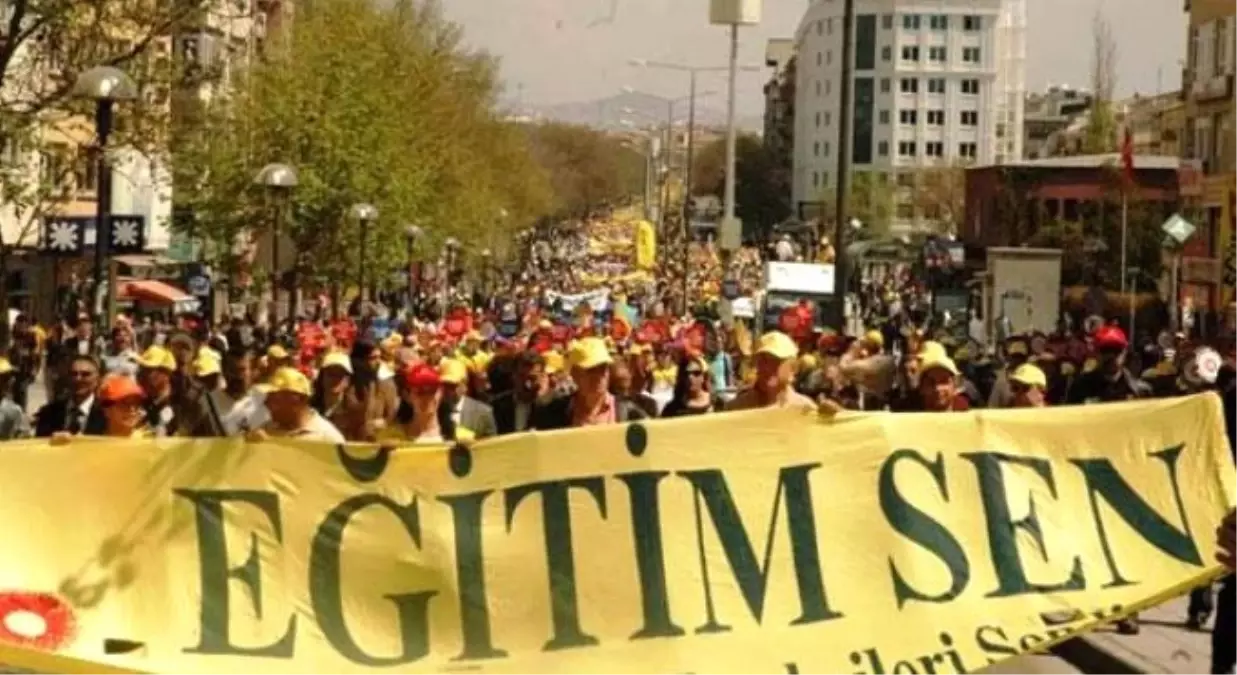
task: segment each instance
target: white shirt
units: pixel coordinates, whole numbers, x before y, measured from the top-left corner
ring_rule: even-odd
[[[299,432],[290,435],[298,439],[313,440],[335,443],[345,443],[346,439],[340,431],[328,420],[315,411],[310,420]]]
[[[247,430],[259,429],[265,426],[270,420],[269,413],[264,402],[266,394],[254,387],[248,394],[237,401],[221,420],[225,433],[230,436],[235,435]]]

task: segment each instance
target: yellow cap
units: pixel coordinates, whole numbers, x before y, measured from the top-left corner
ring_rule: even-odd
[[[396,349],[403,346],[403,338],[401,334],[397,332],[393,332],[384,339],[381,344],[382,347],[388,349]]]
[[[1084,362],[1082,368],[1082,373],[1088,373],[1094,371],[1098,368],[1098,360],[1093,357],[1088,357]]]
[[[267,384],[270,393],[283,392],[295,393],[307,397],[312,396],[312,386],[308,378],[298,370],[288,367],[281,367],[273,373]]]
[[[11,363],[8,359],[4,357],[0,357],[0,375],[11,373],[14,369]]]
[[[439,365],[439,374],[442,382],[455,385],[458,385],[467,381],[467,370],[463,362],[456,359],[443,359]]]
[[[865,334],[864,341],[875,346],[883,348],[884,344],[884,338],[882,332],[875,330],[870,330]]]
[[[545,363],[545,372],[548,374],[554,374],[562,371],[564,367],[564,358],[562,354],[557,351],[548,351],[543,356]]]
[[[1032,364],[1028,363],[1022,365],[1015,369],[1010,377],[1012,381],[1020,383],[1029,387],[1033,387],[1041,389],[1047,389],[1047,381],[1045,373],[1038,367]]]
[[[138,364],[141,368],[154,369],[164,369],[170,371],[175,371],[177,367],[176,361],[174,355],[168,350],[159,346],[152,346],[145,351],[138,359]]]
[[[572,368],[590,369],[612,363],[612,357],[603,339],[592,337],[587,337],[576,341],[569,353],[569,360]]]
[[[771,331],[761,336],[758,343],[757,353],[770,355],[782,360],[794,358],[798,355],[798,347],[790,337],[779,331]]]
[[[802,371],[808,371],[815,368],[820,364],[817,358],[814,354],[808,353],[802,355],[799,357],[798,368]]]
[[[336,367],[341,368],[349,374],[353,374],[353,369],[351,361],[348,355],[338,351],[331,351],[324,356],[321,365],[321,371],[331,367]]]
[[[221,373],[221,360],[216,351],[210,349],[204,348],[198,352],[191,366],[193,374],[199,377],[206,377],[212,375],[216,375]]]
[[[924,364],[928,361],[948,356],[947,350],[940,342],[934,341],[923,341],[917,356]]]
[[[274,344],[267,348],[266,354],[270,359],[279,360],[283,360],[289,358],[289,353],[281,344]]]
[[[943,351],[927,353],[921,352],[921,358],[922,360],[920,368],[921,373],[926,373],[931,370],[936,369],[944,369],[956,377],[960,372],[953,360],[948,357]]]

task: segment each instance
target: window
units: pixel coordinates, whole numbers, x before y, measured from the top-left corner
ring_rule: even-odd
[[[904,220],[909,220],[914,218],[914,204],[910,202],[900,202],[896,204],[896,218]]]
[[[901,50],[901,57],[903,61],[911,61],[915,62],[919,61],[920,55],[920,51],[918,46],[903,46]]]
[[[817,128],[821,127],[822,121],[822,113],[819,111],[815,113],[815,125]]]
[[[904,157],[912,157],[916,155],[916,143],[912,141],[900,141],[898,144],[898,155]]]
[[[813,155],[819,157],[820,155],[821,145],[819,141],[815,141],[813,145]]]
[[[963,126],[977,126],[978,122],[978,111],[967,110],[969,111],[961,111],[960,116],[960,124]]]
[[[825,55],[825,64],[828,65],[832,64],[832,50],[828,50]]]
[[[916,110],[901,110],[899,113],[899,119],[901,124],[906,125],[913,125],[917,124],[918,118]]]
[[[947,60],[947,48],[943,46],[934,46],[929,48],[929,61],[942,63]]]
[[[821,66],[823,61],[822,53],[818,52],[816,54],[816,64],[817,66]]]
[[[834,18],[827,18],[826,29],[826,34],[832,35],[834,30]]]
[[[944,125],[945,114],[943,110],[937,109],[927,111],[927,124],[935,126],[940,126]]]
[[[820,177],[821,187],[828,187],[830,180],[830,174],[826,171],[822,171]]]
[[[897,178],[896,183],[899,188],[914,188],[916,181],[915,182],[916,174],[912,172],[903,172],[897,174]]]
[[[980,47],[964,47],[962,50],[962,60],[966,63],[974,63],[976,64],[980,63]]]
[[[831,145],[829,141],[825,141],[823,144],[823,156],[828,157],[831,153]]]
[[[944,155],[943,142],[937,141],[925,142],[925,155],[931,157],[941,157]]]
[[[973,142],[964,142],[959,144],[958,149],[958,155],[963,158],[972,159],[976,158],[977,154],[977,144]]]
[[[824,113],[825,122],[825,126],[831,126],[832,122],[832,114],[829,110]]]
[[[881,59],[886,62],[890,61],[892,57],[892,50],[891,46],[887,45],[882,47],[881,52]]]
[[[884,157],[888,156],[889,150],[889,145],[888,141],[880,141],[878,144],[878,155]]]
[[[918,93],[918,79],[914,78],[900,78],[900,91],[903,93]]]
[[[890,122],[890,110],[884,109],[879,111],[879,123],[883,125],[888,125]]]
[[[884,14],[882,17],[882,28],[886,30],[890,30],[893,28],[894,18],[892,14]]]
[[[83,149],[78,153],[77,162],[75,168],[75,177],[76,189],[80,192],[85,192],[96,193],[98,188],[98,165],[92,153]]]
[[[816,31],[817,35],[823,35],[823,23],[820,19],[815,24]]]
[[[818,80],[814,82],[815,88],[815,92],[816,96],[820,96],[822,92],[821,91],[821,84],[819,80]]]
[[[828,95],[832,93],[832,80],[825,80],[825,94]]]
[[[960,84],[962,94],[971,95],[978,95],[979,91],[979,79],[963,79]]]
[[[933,30],[942,31],[948,29],[948,17],[945,15],[938,15],[940,14],[930,16],[930,28]]]
[[[812,183],[813,187],[819,187],[819,172],[812,172]]]
[[[881,93],[889,93],[891,90],[891,82],[890,78],[882,78],[880,84],[880,89]]]
[[[928,92],[935,94],[944,94],[946,91],[946,84],[944,78],[930,78],[928,81]]]
[[[963,17],[963,30],[969,32],[975,32],[981,30],[982,24],[981,16],[971,15],[967,15]]]
[[[902,27],[906,30],[919,30],[921,26],[921,17],[917,14],[907,14],[902,16]]]
[[[1213,66],[1213,72],[1216,76],[1225,74],[1227,70],[1227,66],[1226,62],[1227,50],[1232,47],[1228,44],[1229,38],[1227,28],[1227,20],[1224,18],[1218,18],[1215,23],[1214,34],[1214,43],[1212,48]]]

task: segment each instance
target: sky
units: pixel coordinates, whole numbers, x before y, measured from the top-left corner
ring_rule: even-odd
[[[662,96],[683,96],[688,90],[687,75],[629,66],[630,59],[647,59],[703,66],[725,65],[728,47],[727,28],[708,24],[708,0],[441,0],[447,17],[463,25],[466,42],[500,57],[508,101],[532,105],[585,101],[616,95],[625,87]],[[1173,90],[1179,86],[1186,31],[1182,0],[1027,0],[1027,85],[1032,91],[1053,84],[1088,85],[1093,15],[1099,10],[1108,18],[1118,43],[1117,96]],[[762,66],[767,39],[793,36],[808,0],[765,0],[761,25],[740,30],[740,64]],[[759,72],[739,74],[737,105],[740,116],[758,114],[763,108],[762,86],[770,74],[763,66]],[[699,89],[725,91],[725,73],[703,76]],[[722,109],[724,100],[719,93],[701,101],[701,105]]]

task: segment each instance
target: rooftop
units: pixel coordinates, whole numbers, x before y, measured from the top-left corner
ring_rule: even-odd
[[[995,164],[977,168],[1000,166],[1031,167],[1036,168],[1096,168],[1121,165],[1121,155],[1117,153],[1094,155],[1057,156],[1042,158],[1017,160],[1000,165]],[[1135,169],[1168,170],[1176,170],[1181,166],[1180,157],[1169,155],[1133,155],[1133,165]]]

